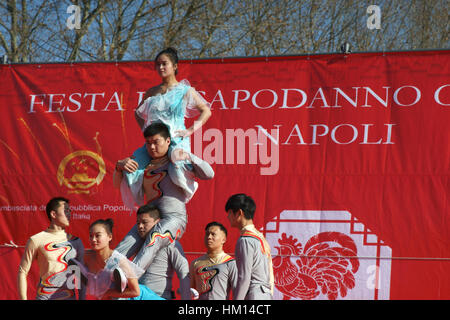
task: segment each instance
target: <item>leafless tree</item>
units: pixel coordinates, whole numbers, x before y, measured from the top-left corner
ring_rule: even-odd
[[[5,3],[0,1],[0,41],[1,47],[11,62],[29,62],[34,53],[35,36],[45,27],[43,19],[53,8],[44,4],[46,2],[30,1],[23,0],[18,3],[14,0],[9,0]]]
[[[328,52],[338,52],[341,44],[348,41],[352,46],[352,51],[381,51],[449,48],[449,11],[448,0],[376,0],[381,14],[380,29],[367,28],[368,16],[367,8],[374,3],[370,0],[244,0],[237,1],[221,0],[59,0],[9,0],[0,3],[0,55],[8,55],[10,62],[67,61],[150,60],[164,47],[173,46],[179,50],[182,59],[191,59],[211,57],[288,55],[309,54]],[[67,23],[68,16],[67,9],[70,5],[78,6],[80,14],[79,28],[68,28]]]
[[[106,0],[99,0],[93,8],[91,6],[91,0],[77,0],[72,3],[78,6],[81,8],[81,15],[80,28],[76,30],[74,39],[70,46],[71,50],[69,57],[66,59],[69,61],[74,61],[78,59],[79,55],[82,45],[82,41],[88,32],[90,28],[89,28],[99,14],[103,11],[106,4]]]

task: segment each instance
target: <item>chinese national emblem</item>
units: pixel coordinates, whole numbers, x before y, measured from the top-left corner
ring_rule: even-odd
[[[80,150],[69,154],[62,160],[58,168],[57,175],[57,179],[60,185],[64,185],[69,189],[69,193],[84,194],[88,194],[94,185],[99,185],[103,179],[106,173],[105,164],[101,156],[94,152],[86,150]]]

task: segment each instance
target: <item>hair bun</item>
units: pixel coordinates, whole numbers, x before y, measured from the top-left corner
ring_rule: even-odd
[[[178,56],[178,52],[175,48],[171,47],[168,47],[166,50],[167,53],[171,53],[174,57],[175,63],[178,63],[179,58]]]
[[[109,218],[105,220],[105,224],[106,222],[110,227],[112,229],[114,225],[114,223],[113,219]]]
[[[176,54],[178,53],[176,49],[172,47],[168,47],[167,46],[166,51],[170,51]]]
[[[174,59],[176,61],[172,61],[176,63],[178,60],[178,51],[173,47],[168,47],[158,53],[155,59],[156,60],[159,56],[163,54],[167,54],[171,55]]]

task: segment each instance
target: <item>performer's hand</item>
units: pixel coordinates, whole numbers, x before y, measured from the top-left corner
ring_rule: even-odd
[[[186,138],[192,135],[193,133],[193,129],[192,131],[190,127],[189,129],[183,130],[179,130],[175,131],[175,135],[173,136],[177,137]]]
[[[193,300],[198,300],[199,298],[199,294],[197,290],[193,288],[190,288],[191,298]]]
[[[127,158],[120,160],[117,162],[116,167],[119,171],[125,171],[130,173],[135,172],[138,168],[139,166],[137,162],[130,157],[127,157]]]
[[[171,161],[174,162],[178,161],[187,160],[192,161],[190,154],[190,153],[187,152],[180,148],[175,148],[171,153],[170,158],[171,156]]]

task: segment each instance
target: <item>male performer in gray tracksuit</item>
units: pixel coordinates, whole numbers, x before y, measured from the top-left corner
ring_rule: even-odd
[[[187,220],[186,205],[196,190],[197,184],[194,179],[196,177],[203,180],[212,179],[215,173],[207,162],[186,151],[180,151],[177,155],[179,161],[174,162],[173,155],[171,160],[168,154],[171,143],[169,129],[164,123],[156,122],[148,126],[144,131],[144,136],[146,143],[146,148],[141,148],[145,154],[133,154],[134,158],[129,157],[117,162],[114,177],[114,186],[121,189],[123,202],[129,207],[140,206],[146,203],[155,205],[160,209],[161,218],[148,235],[143,245],[135,225],[115,249],[129,258],[138,248],[139,250],[133,261],[142,269],[147,270],[158,251],[181,237],[185,231]]]
[[[159,250],[150,266],[146,271],[139,279],[139,283],[146,286],[163,298],[167,300],[175,299],[175,295],[172,284],[174,273],[176,273],[179,281],[179,292],[181,300],[191,300],[189,269],[189,264],[184,254],[183,248],[179,241],[176,241]]]
[[[204,240],[207,251],[207,253],[191,262],[190,268],[191,282],[191,287],[195,289],[199,294],[199,300],[224,300],[229,299],[229,293],[235,290],[237,283],[237,269],[235,259],[223,251],[223,246],[226,241],[227,231],[223,225],[215,221],[209,223],[206,227]]]
[[[270,247],[263,235],[255,227],[253,223],[253,219],[256,206],[252,198],[244,194],[235,194],[228,199],[225,207],[231,226],[240,230],[241,235],[236,244],[235,249],[235,257],[238,270],[238,277],[237,286],[233,294],[233,300],[271,300],[273,295],[274,279]]]
[[[179,242],[176,241],[159,250],[150,266],[139,279],[139,284],[144,285],[150,289],[155,293],[166,300],[170,300],[175,298],[172,289],[172,281],[174,273],[176,272],[179,280],[181,300],[191,300],[190,289],[189,264],[184,254],[183,248]],[[137,211],[137,219],[136,224],[138,233],[142,239],[145,239],[151,230],[160,220],[160,213],[158,207],[151,205],[143,205]]]

